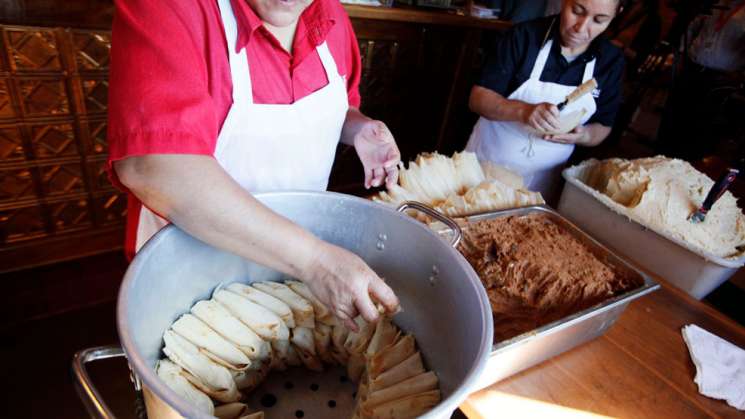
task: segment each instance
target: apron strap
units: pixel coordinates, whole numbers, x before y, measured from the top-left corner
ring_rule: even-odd
[[[539,80],[542,73],[551,49],[553,41],[554,40],[550,39],[544,45],[539,52],[535,63],[531,72],[530,79]]]
[[[593,78],[596,60],[594,57],[593,60],[592,60],[585,65],[584,73],[583,76],[582,83],[586,82]]]
[[[329,84],[336,78],[339,78],[338,70],[335,61],[332,56],[326,42],[325,41],[317,46],[316,50],[318,54],[324,68]]]
[[[541,43],[542,46],[537,57],[529,78],[539,80],[551,49],[553,40],[548,38],[552,35],[551,34],[552,30],[556,21],[555,17],[551,22],[551,23]]]
[[[235,52],[237,41],[237,23],[235,18],[230,0],[218,0],[218,4],[220,11],[227,44],[229,62],[230,66],[232,83],[232,95],[233,103],[244,102],[253,103],[252,88],[247,57],[245,48],[241,48],[239,52]]]

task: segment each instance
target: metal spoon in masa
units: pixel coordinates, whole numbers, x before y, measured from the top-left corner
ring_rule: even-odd
[[[728,168],[726,172],[717,180],[709,191],[701,207],[687,218],[693,223],[699,223],[704,221],[707,213],[718,199],[722,196],[729,186],[734,180],[739,172],[739,170],[732,168]]]

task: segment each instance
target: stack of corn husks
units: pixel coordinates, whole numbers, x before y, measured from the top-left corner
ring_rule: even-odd
[[[451,158],[436,153],[419,155],[414,162],[409,162],[408,170],[401,162],[400,167],[399,183],[373,197],[373,200],[396,207],[405,201],[417,201],[431,206],[442,213],[453,217],[488,211],[540,204],[545,202],[539,192],[532,192],[524,188],[521,176],[502,167],[490,164],[481,165],[474,154],[470,152],[455,153]]]

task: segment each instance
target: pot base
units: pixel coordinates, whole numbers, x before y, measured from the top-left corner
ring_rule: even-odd
[[[348,419],[352,417],[356,401],[357,383],[352,382],[347,376],[346,368],[337,367],[327,367],[324,372],[314,372],[301,367],[290,368],[286,371],[273,371],[260,386],[247,395],[247,403],[252,411],[263,410],[267,419],[315,418],[342,419]]]

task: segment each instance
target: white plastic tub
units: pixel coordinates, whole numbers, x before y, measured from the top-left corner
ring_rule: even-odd
[[[571,221],[616,252],[682,289],[695,298],[701,299],[733,275],[735,271],[745,264],[745,256],[736,259],[719,257],[695,249],[690,245],[661,231],[656,231],[640,224],[617,212],[608,204],[602,201],[605,197],[579,180],[590,166],[590,162],[565,169],[562,173],[566,183],[561,195],[557,210]]]

